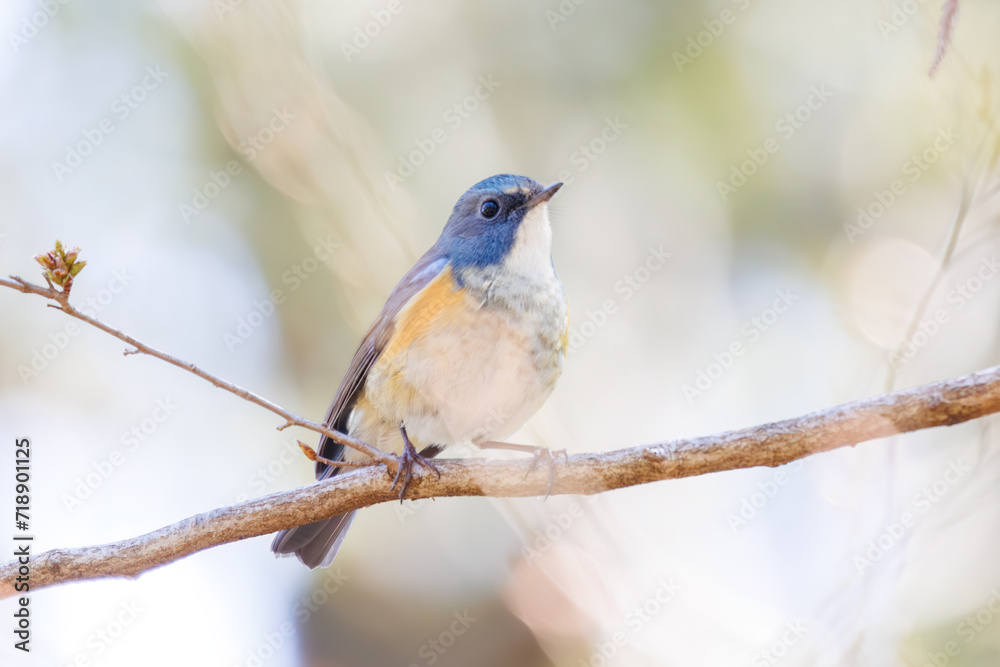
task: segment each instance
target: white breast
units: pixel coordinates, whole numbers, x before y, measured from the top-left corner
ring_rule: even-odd
[[[373,402],[384,422],[405,424],[413,442],[445,445],[503,439],[514,433],[539,409],[552,390],[561,371],[564,355],[562,338],[566,330],[567,308],[562,286],[551,264],[551,231],[545,205],[530,210],[519,227],[514,243],[502,266],[464,271],[467,307],[454,310],[457,314],[449,326],[453,335],[423,336],[412,343],[394,372],[393,381],[409,388],[407,401],[399,400],[399,393],[372,391]]]
[[[535,350],[535,332],[523,329],[505,313],[485,310],[470,318],[462,336],[450,338],[450,345],[444,344],[444,338],[419,341],[411,349],[404,371],[408,382],[417,389],[426,408],[416,408],[403,418],[409,432],[425,443],[449,444],[501,439],[516,431],[534,414],[551,391],[558,371],[554,368],[538,368]]]

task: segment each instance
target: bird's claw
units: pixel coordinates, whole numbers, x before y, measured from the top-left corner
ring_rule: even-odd
[[[404,499],[405,491],[413,475],[413,467],[415,463],[432,471],[437,475],[440,480],[441,474],[437,467],[429,459],[418,454],[408,438],[404,438],[404,445],[403,452],[397,459],[397,470],[390,490],[395,490],[399,485],[398,497],[401,502]]]
[[[568,453],[566,449],[558,450],[554,452],[545,447],[538,447],[534,453],[525,476],[525,480],[537,466],[539,462],[542,458],[547,458],[549,467],[548,478],[544,499],[547,499],[551,493],[554,482],[555,460],[557,456],[561,456],[564,460],[568,462]]]

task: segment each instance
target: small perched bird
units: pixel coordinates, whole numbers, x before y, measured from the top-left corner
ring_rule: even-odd
[[[483,447],[541,452],[531,447],[498,442],[516,432],[545,402],[562,370],[568,342],[568,304],[551,257],[552,233],[546,204],[563,184],[545,186],[525,176],[497,175],[475,184],[459,198],[439,239],[400,280],[362,341],[326,415],[325,424],[384,451],[401,454],[394,484],[401,482],[400,498],[415,464],[434,469],[430,459],[452,444],[471,443]],[[271,548],[278,555],[295,555],[310,568],[331,564],[356,513],[352,512],[277,533]],[[358,462],[368,457],[323,436],[318,455],[326,460]],[[340,473],[341,468],[317,462],[316,475],[319,481]]]

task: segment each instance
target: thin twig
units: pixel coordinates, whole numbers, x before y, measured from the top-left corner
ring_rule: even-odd
[[[885,390],[891,392],[894,388],[897,377],[896,372],[903,357],[903,349],[915,334],[932,296],[936,293],[937,288],[947,273],[949,268],[970,206],[974,192],[967,187],[963,192],[958,206],[953,217],[949,232],[947,245],[940,264],[934,277],[924,292],[896,350],[889,355],[890,363],[887,375]]]
[[[589,494],[656,481],[758,466],[776,466],[820,452],[905,432],[956,424],[1000,412],[1000,365],[976,373],[899,392],[864,399],[792,419],[704,437],[666,442],[613,451],[569,456],[565,462],[556,462],[551,494]],[[267,534],[391,500],[396,498],[383,471],[370,467],[310,485],[204,513],[138,537],[99,546],[50,550],[30,559],[30,585],[32,590],[61,583],[113,577],[131,578],[207,548]],[[529,460],[437,460],[441,477],[419,470],[406,488],[406,498],[461,496],[522,497],[544,494],[550,478],[544,466],[532,468]],[[12,561],[0,566],[0,597],[13,594],[20,563]]]
[[[932,63],[928,73],[928,77],[933,77],[941,64],[951,42],[954,29],[954,25],[958,10],[958,0],[946,0],[942,12],[936,49]]]
[[[51,287],[44,287],[34,284],[12,275],[10,280],[0,278],[0,286],[5,286],[27,294],[35,294],[56,302],[49,305],[93,326],[130,345],[133,349],[124,351],[126,355],[141,353],[157,358],[179,368],[186,370],[220,388],[261,407],[283,418],[286,422],[277,429],[283,430],[289,427],[298,426],[324,435],[336,442],[355,449],[394,470],[396,465],[396,458],[361,441],[314,421],[303,418],[261,396],[219,378],[190,363],[179,359],[141,342],[131,336],[77,310],[70,304],[68,294]]]

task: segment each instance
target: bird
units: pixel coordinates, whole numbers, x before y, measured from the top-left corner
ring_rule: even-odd
[[[569,319],[567,297],[552,260],[552,231],[547,204],[563,185],[560,181],[546,187],[525,175],[499,174],[476,183],[459,198],[438,239],[397,284],[363,338],[325,416],[325,425],[399,457],[393,488],[398,485],[401,500],[415,465],[438,472],[431,459],[452,444],[471,443],[485,449],[504,449],[545,454],[547,449],[503,442],[539,410],[561,376],[568,349]],[[351,512],[279,532],[270,547],[277,556],[294,556],[311,569],[331,565],[357,512]],[[371,461],[366,455],[322,435],[318,455],[330,463]],[[338,475],[344,468],[317,460],[315,477],[320,481]]]

